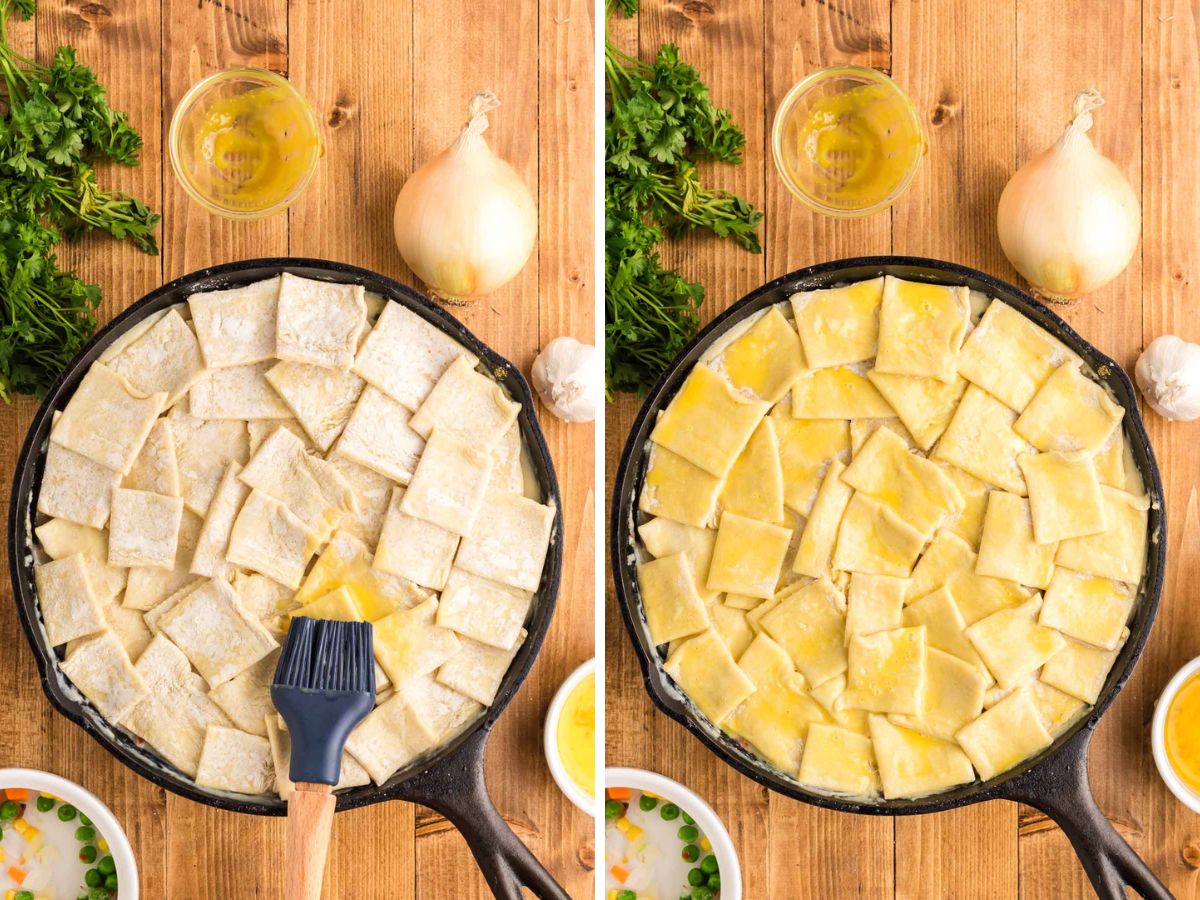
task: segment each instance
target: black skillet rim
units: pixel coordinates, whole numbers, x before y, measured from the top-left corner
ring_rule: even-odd
[[[1076,753],[1087,745],[1074,739],[1083,731],[1092,731],[1129,678],[1143,650],[1159,605],[1165,569],[1166,529],[1161,478],[1132,383],[1122,367],[1082,338],[1069,324],[1029,294],[1004,281],[974,269],[942,260],[904,256],[872,256],[841,259],[818,264],[780,276],[737,301],[704,327],[665,370],[645,398],[624,445],[614,484],[609,553],[621,616],[641,667],[644,685],[656,707],[682,725],[726,764],[768,789],[800,801],[836,811],[872,815],[915,815],[943,811],[986,800],[1006,798],[1025,778],[1062,753]],[[904,267],[926,271],[905,273],[903,277],[976,286],[990,297],[1012,301],[1024,315],[1044,326],[1082,356],[1120,396],[1126,411],[1123,426],[1146,462],[1139,465],[1151,502],[1147,531],[1156,538],[1147,549],[1142,596],[1130,626],[1131,632],[1100,696],[1089,713],[1057,737],[1048,749],[986,782],[977,781],[925,799],[862,801],[811,792],[773,771],[726,735],[714,737],[715,726],[701,723],[699,713],[667,694],[669,681],[656,649],[643,644],[636,582],[624,560],[634,544],[631,528],[636,511],[633,500],[644,476],[644,446],[649,431],[648,420],[673,396],[702,350],[739,319],[786,298],[782,295],[768,301],[764,299],[786,288],[823,287],[838,283],[831,275],[848,270],[873,270],[877,274]]]
[[[37,615],[30,565],[26,565],[27,511],[32,526],[34,496],[40,484],[43,441],[52,412],[67,402],[90,363],[128,328],[159,309],[184,301],[191,294],[270,277],[286,271],[345,282],[359,283],[408,308],[476,353],[523,405],[518,419],[545,497],[556,508],[552,536],[533,615],[526,625],[528,636],[510,666],[491,707],[475,723],[428,758],[403,768],[381,787],[369,784],[338,793],[338,811],[403,797],[405,784],[451,760],[470,737],[489,731],[527,677],[550,625],[560,585],[563,551],[562,500],[550,452],[535,412],[536,406],[530,387],[518,368],[489,348],[459,321],[416,290],[378,273],[345,263],[314,258],[274,257],[238,261],[197,270],[163,285],[124,309],[95,334],[46,392],[29,427],[16,466],[9,508],[9,568],[19,620],[37,663],[42,689],[55,709],[86,732],[120,762],[158,786],[186,798],[224,810],[257,815],[286,815],[287,805],[277,797],[252,797],[206,791],[185,775],[137,745],[132,736],[105,722],[88,702],[63,695],[54,680],[59,658],[43,641]]]

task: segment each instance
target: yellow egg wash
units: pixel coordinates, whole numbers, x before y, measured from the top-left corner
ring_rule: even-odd
[[[595,673],[589,673],[570,691],[560,714],[557,731],[557,740],[560,758],[571,780],[590,795],[594,796],[595,790]]]
[[[800,145],[795,157],[793,177],[814,196],[833,208],[849,211],[869,208],[885,200],[901,187],[924,151],[923,137],[913,121],[904,101],[895,91],[884,85],[866,83],[817,99],[800,125],[796,137]]]
[[[1190,677],[1175,694],[1168,710],[1165,727],[1165,750],[1172,767],[1181,780],[1192,790],[1200,794],[1200,672]]]
[[[194,110],[198,121],[195,127],[192,178],[195,187],[208,201],[220,208],[244,213],[266,210],[286,201],[308,174],[321,151],[319,136],[305,104],[294,92],[281,86],[261,86],[215,101],[206,108]]]

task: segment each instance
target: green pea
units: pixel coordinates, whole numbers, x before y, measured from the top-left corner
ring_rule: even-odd
[[[14,896],[14,900],[34,900],[34,896],[32,892],[27,890],[20,890]]]
[[[694,825],[695,821],[690,815],[685,812],[682,812],[682,817],[685,823],[689,825]]]
[[[102,886],[98,886],[89,891],[86,900],[111,900],[111,892],[106,888]]]
[[[80,861],[88,865],[95,863],[98,853],[97,847],[88,845],[81,848],[79,854]]]
[[[658,800],[651,796],[644,794],[639,798],[639,806],[641,810],[649,812],[655,809],[658,804]]]
[[[692,868],[688,873],[687,878],[689,885],[693,886],[693,887],[705,884],[706,880],[705,874],[698,868]]]
[[[700,850],[698,846],[694,844],[687,844],[682,851],[682,858],[686,861],[690,863],[696,862],[700,854]]]
[[[699,831],[694,825],[684,825],[679,828],[677,832],[679,839],[687,843],[695,843],[698,839],[699,835]]]
[[[713,892],[707,887],[702,886],[694,888],[691,894],[692,900],[712,900],[713,896]]]
[[[36,807],[39,812],[47,812],[53,809],[56,804],[52,798],[45,796],[39,796],[36,801]]]
[[[101,887],[103,880],[103,876],[96,868],[87,870],[85,874],[84,879],[86,885],[90,888]]]
[[[707,885],[712,891],[720,891],[721,881],[720,876],[717,872],[708,877]]]
[[[95,839],[96,835],[94,828],[90,826],[80,826],[75,831],[75,838],[82,843],[90,843]]]
[[[58,808],[57,814],[59,819],[64,822],[72,821],[77,816],[78,812],[75,807],[69,804],[64,804]]]
[[[106,856],[101,859],[97,865],[98,870],[106,876],[115,873],[115,863],[112,856]]]
[[[93,823],[84,813],[80,812],[79,817],[81,824],[91,826]]]
[[[605,807],[605,817],[609,820],[617,818],[621,814],[622,806],[617,800],[606,800]]]
[[[116,874],[111,874],[106,877],[104,883],[104,887],[110,891],[116,891],[118,886],[118,880]]]
[[[8,800],[3,803],[0,807],[0,819],[7,821],[15,820],[20,815],[21,809],[20,805],[16,801]]]
[[[671,821],[679,817],[680,811],[676,804],[668,803],[663,805],[660,811],[661,818],[666,821]]]
[[[707,876],[717,872],[719,867],[717,859],[714,855],[710,855],[701,860],[700,867]]]
[[[617,900],[637,900],[637,896],[635,891],[626,889],[622,889],[617,894]]]

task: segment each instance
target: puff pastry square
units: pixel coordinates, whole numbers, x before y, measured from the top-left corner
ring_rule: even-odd
[[[847,668],[847,654],[844,642],[845,620],[845,598],[838,589],[826,580],[818,580],[801,587],[784,599],[761,620],[763,628],[790,656],[795,666],[812,685],[818,685],[845,672]]]
[[[156,419],[165,406],[167,395],[164,391],[144,396],[133,389],[125,379],[101,363],[95,363],[88,370],[50,433],[50,440],[108,469],[126,474],[132,466]]]
[[[409,701],[417,717],[430,732],[438,735],[439,742],[446,741],[483,710],[482,704],[438,682],[432,674],[412,679],[398,689]]]
[[[123,605],[129,609],[149,610],[161,601],[193,581],[194,577],[189,573],[192,557],[202,526],[202,520],[185,508],[180,522],[174,568],[168,569],[138,566],[129,569]]]
[[[393,490],[392,499],[381,534],[373,563],[374,568],[438,591],[446,586],[460,541],[460,536],[426,519],[412,516],[402,510],[402,500],[406,495],[404,489],[398,487]],[[412,485],[419,485],[420,467]],[[437,482],[433,481],[430,486],[436,490]]]
[[[797,417],[807,419],[851,419],[884,418],[894,416],[895,412],[866,376],[861,365],[804,370],[791,389],[790,402],[792,414]]]
[[[1063,344],[1034,322],[1003,302],[994,299],[989,305],[978,325],[965,340],[959,360],[959,373],[1016,412],[1023,411],[1054,370],[1075,357]]]
[[[908,577],[925,543],[925,537],[888,507],[870,498],[861,492],[855,492],[846,508],[839,531],[832,564],[834,569],[851,572]]]
[[[436,676],[439,683],[468,697],[485,706],[491,705],[503,679],[528,634],[522,629],[512,649],[502,650],[464,637],[461,650],[440,666]]]
[[[50,519],[34,529],[36,539],[51,560],[60,560],[78,553],[83,555],[87,560],[86,568],[89,582],[97,600],[102,603],[116,597],[125,589],[128,572],[125,568],[108,566],[107,561],[107,532],[74,523],[64,519]]]
[[[955,656],[930,647],[926,657],[926,680],[921,711],[913,715],[896,714],[888,717],[894,723],[945,741],[953,742],[958,731],[981,714],[988,680],[980,668]]]
[[[532,594],[475,576],[458,569],[452,569],[441,593],[436,621],[439,626],[451,629],[460,635],[501,650],[510,650],[516,645],[533,600]]]
[[[876,356],[878,343],[880,306],[883,298],[883,278],[874,278],[839,287],[795,293],[789,298],[793,309],[795,323],[809,368],[821,368],[863,362]]]
[[[81,639],[60,666],[62,672],[108,721],[118,722],[148,693],[148,686],[132,664],[125,649],[111,631],[105,630]]]
[[[960,377],[949,383],[937,379],[889,374],[871,370],[866,375],[897,415],[920,449],[928,451],[947,428],[968,384]]]
[[[891,799],[900,797],[918,798],[973,781],[974,777],[971,761],[956,744],[934,738],[916,731],[894,725],[884,715],[872,714],[869,720],[870,735],[878,767],[884,798]]]
[[[638,526],[638,534],[650,555],[655,558],[681,553],[687,554],[694,584],[698,593],[706,601],[716,598],[717,592],[707,591],[706,583],[716,539],[717,531],[687,525],[664,518],[653,518]],[[751,608],[759,602],[759,598],[746,598],[742,600],[749,602]]]
[[[301,606],[293,612],[291,616],[341,621],[364,621],[363,613],[357,601],[357,593],[344,585],[324,595]]]
[[[238,477],[245,485],[279,502],[313,534],[323,538],[331,533],[340,518],[341,511],[349,502],[349,485],[334,472],[338,483],[328,491],[318,480],[317,466],[326,467],[325,461],[308,457],[300,439],[285,428],[279,428],[258,447]]]
[[[210,725],[207,729],[195,777],[196,785],[249,794],[261,794],[270,792],[276,782],[271,747],[266,738],[222,725]]]
[[[1032,448],[1013,430],[1016,414],[978,387],[972,385],[967,388],[951,422],[933,450],[930,459],[950,464],[983,481],[1022,496],[1026,493],[1025,482],[1016,458]]]
[[[315,446],[323,452],[328,451],[346,425],[365,386],[365,382],[352,372],[322,367],[304,363],[280,362],[265,372],[265,377],[294,415]]]
[[[91,585],[88,572],[88,559],[80,552],[62,559],[35,566],[34,574],[38,600],[49,643],[52,647],[106,629],[107,622]]]
[[[1104,649],[1069,639],[1065,648],[1046,663],[1041,672],[1042,682],[1090,705],[1096,704],[1120,649]],[[1129,636],[1126,629],[1124,636]]]
[[[1109,650],[1117,650],[1137,597],[1136,590],[1133,586],[1106,578],[1078,573],[1059,566],[1045,595],[1039,620],[1040,624],[1053,628],[1070,637]]]
[[[824,475],[833,461],[847,462],[851,453],[850,422],[841,420],[816,420],[798,419],[791,415],[789,404],[781,403],[774,408],[770,415],[779,443],[780,462],[783,481],[784,505],[803,516],[809,515]]]
[[[1037,596],[1018,607],[1001,610],[968,627],[965,633],[1002,689],[1016,687],[1023,679],[1035,672],[1066,646],[1065,640],[1057,631],[1036,623],[1042,600]]]
[[[738,391],[773,404],[785,395],[804,369],[804,361],[799,338],[778,307],[770,308],[742,335],[730,343],[711,363],[712,367],[727,378]]]
[[[976,554],[969,544],[953,531],[943,528],[936,533],[926,548],[913,570],[912,577],[906,581],[906,602],[913,602],[942,587],[958,574],[973,572],[976,564]]]
[[[1109,439],[1122,420],[1124,412],[1103,387],[1083,374],[1078,361],[1062,365],[1053,372],[1016,421],[1013,429],[1041,451],[1092,452],[1099,450]]]
[[[540,583],[555,520],[554,509],[526,498],[504,493],[489,492],[477,517],[477,526],[461,542],[454,564],[470,573],[531,592],[536,591]]]
[[[713,521],[718,496],[723,483],[722,478],[710,474],[678,455],[660,446],[652,444],[649,451],[644,482],[639,497],[639,509],[646,513],[689,525],[704,528]]]
[[[155,421],[142,448],[131,469],[122,482],[122,487],[173,497],[182,496],[174,437],[171,422],[166,418],[160,418]]]
[[[840,478],[847,467],[839,460],[834,460],[830,465],[818,491],[802,533],[792,565],[792,573],[816,578],[830,575],[833,554],[840,526],[854,490]]]
[[[266,373],[273,365],[269,362],[211,370],[193,386],[189,394],[190,414],[201,419],[210,420],[289,419],[293,414],[267,380]]]
[[[739,657],[754,639],[755,633],[748,623],[745,611],[729,606],[721,602],[714,602],[708,608],[708,614],[712,625],[735,658]]]
[[[226,557],[229,563],[250,569],[294,589],[300,586],[308,563],[315,549],[313,533],[282,504],[258,490],[252,490],[235,519],[230,535]]]
[[[803,677],[793,672],[760,686],[732,711],[725,721],[726,729],[750,742],[756,752],[778,769],[794,777],[798,774],[805,741],[811,725],[828,723],[829,719],[824,710],[806,691]]]
[[[472,369],[478,362],[478,357],[468,351],[458,342],[399,303],[389,302],[384,305],[377,321],[359,350],[352,370],[367,382],[388,395],[411,411],[416,411],[453,361],[464,355]]]
[[[784,518],[783,480],[778,441],[772,419],[764,416],[727,476],[719,498],[721,509],[765,522],[781,524]]]
[[[400,509],[408,515],[434,524],[457,536],[471,535],[484,501],[494,461],[489,453],[439,430],[430,435],[408,487],[399,503]],[[481,529],[487,525],[481,522]]]
[[[193,554],[189,570],[190,574],[213,578],[226,576],[230,567],[226,561],[226,555],[235,520],[250,492],[250,488],[240,480],[241,466],[236,462],[230,462],[211,502]]]
[[[856,573],[851,576],[847,597],[847,605],[845,629],[845,643],[857,635],[868,635],[901,627],[904,602],[909,580],[887,576]]]
[[[926,642],[928,646],[955,656],[982,671],[986,671],[982,659],[965,635],[967,623],[948,587],[944,586],[927,594],[921,599],[903,609],[902,623],[908,627],[924,626],[926,630]]]
[[[175,441],[181,493],[188,509],[200,516],[205,515],[230,461],[245,464],[249,456],[247,424],[241,421],[206,421],[195,417],[175,406],[169,416]]]
[[[1066,540],[1059,545],[1055,559],[1058,564],[1072,570],[1135,584],[1141,580],[1144,568],[1148,521],[1149,497],[1136,495],[1101,486],[1107,527],[1103,533]]]
[[[652,641],[656,644],[664,644],[706,630],[711,625],[704,601],[697,592],[693,579],[691,563],[686,554],[678,553],[659,558],[638,566],[637,570],[643,608]]]
[[[351,532],[373,550],[377,546],[389,506],[393,482],[388,478],[371,469],[340,456],[335,455],[328,460],[350,487],[356,501],[356,509],[344,511],[339,523],[341,529]]]
[[[1000,491],[991,491],[989,498],[975,572],[980,575],[1003,579],[1037,588],[1047,588],[1052,577],[1057,544],[1044,544],[1036,542],[1030,500]]]
[[[280,279],[276,326],[276,356],[282,360],[348,371],[354,361],[360,335],[366,327],[367,311],[364,299],[364,288],[360,285],[326,282],[303,278],[284,272]]]
[[[462,643],[452,630],[436,624],[436,616],[439,604],[437,599],[432,597],[414,607],[397,611],[374,622],[374,650],[376,659],[394,685],[402,685],[408,678],[432,672],[462,650]]]
[[[280,279],[276,277],[226,290],[193,294],[187,299],[199,342],[208,368],[218,368],[246,365],[265,361],[275,357],[276,344],[275,337]]]
[[[195,668],[213,688],[233,678],[266,656],[279,645],[260,623],[249,616],[239,602],[231,584],[214,578],[192,592],[159,621],[158,626],[184,653]]]
[[[270,694],[271,685],[278,662],[279,651],[272,652],[231,679],[212,689],[208,695],[240,730],[267,738],[266,717],[275,713]]]
[[[363,392],[333,451],[335,456],[340,456],[371,469],[401,484],[406,484],[410,481],[418,460],[424,449],[425,441],[410,425],[411,415],[407,409],[378,390],[368,386]]]
[[[120,488],[114,490],[110,522],[108,563],[113,566],[158,568],[170,570],[174,568],[178,546],[179,531],[183,514],[183,500],[178,497],[168,497],[143,491]]]
[[[753,401],[739,396],[725,380],[706,366],[696,366],[658,420],[651,434],[651,440],[717,478],[723,478],[735,461],[769,407],[765,401]]]
[[[870,738],[838,726],[814,722],[808,730],[798,776],[799,783],[817,790],[857,797],[875,795],[881,789]]]
[[[349,734],[345,748],[368,772],[372,780],[381,785],[389,779],[397,770],[434,746],[438,737],[423,723],[410,702],[401,693],[397,693],[376,708]]]
[[[448,367],[409,422],[412,429],[427,440],[434,431],[489,452],[513,425],[520,411],[520,404],[510,399],[500,384],[475,369],[469,357],[459,356]]]
[[[125,378],[135,391],[146,396],[161,392],[166,394],[165,408],[174,405],[205,372],[205,364],[197,338],[177,310],[172,308],[139,338],[108,361],[109,367],[116,373]]]
[[[103,528],[109,518],[112,492],[121,482],[121,473],[103,466],[65,447],[51,442],[47,448],[42,479],[38,490],[37,509],[41,514],[96,528]]]
[[[917,626],[883,631],[869,635],[856,635],[849,641],[847,679],[845,703],[849,706],[874,712],[918,715],[922,711],[926,679],[926,636],[924,627]]]
[[[718,725],[744,700],[755,691],[756,686],[738,666],[728,649],[717,633],[710,629],[683,642],[672,652],[664,664],[664,669],[706,717]]]
[[[722,514],[707,580],[708,591],[729,591],[751,597],[770,598],[774,593],[791,537],[790,529],[755,520],[729,512]]]
[[[964,507],[958,514],[947,520],[945,527],[965,540],[973,549],[977,550],[981,538],[989,491],[987,485],[975,477],[953,466],[945,465],[943,469],[951,481],[955,484],[964,500]]]
[[[957,740],[966,752],[982,780],[986,781],[1051,745],[1053,739],[1047,730],[1026,688],[1019,688],[957,732]]]
[[[1068,454],[1052,451],[1043,453],[1022,455],[1018,460],[1027,484],[1035,539],[1041,544],[1056,544],[1062,540],[1099,533],[1106,529],[1107,521],[1098,478],[1091,458],[1080,454]]]
[[[970,302],[968,288],[910,282],[886,276],[880,312],[879,345],[875,368],[881,373],[935,378],[949,384],[955,382],[959,354],[970,320]]]

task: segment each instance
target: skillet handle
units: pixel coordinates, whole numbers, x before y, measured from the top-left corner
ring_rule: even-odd
[[[572,900],[566,892],[504,821],[489,796],[484,777],[484,751],[490,729],[484,728],[466,739],[452,756],[406,782],[403,786],[402,795],[445,816],[465,838],[490,888],[498,900],[523,900],[522,887],[526,887],[542,900]]]
[[[1093,729],[1085,727],[1053,756],[1002,790],[1002,796],[1035,807],[1057,823],[1069,839],[1100,900],[1127,900],[1126,886],[1133,888],[1144,900],[1175,900],[1173,895],[1116,830],[1098,806],[1091,791],[1087,774],[1087,755]]]

